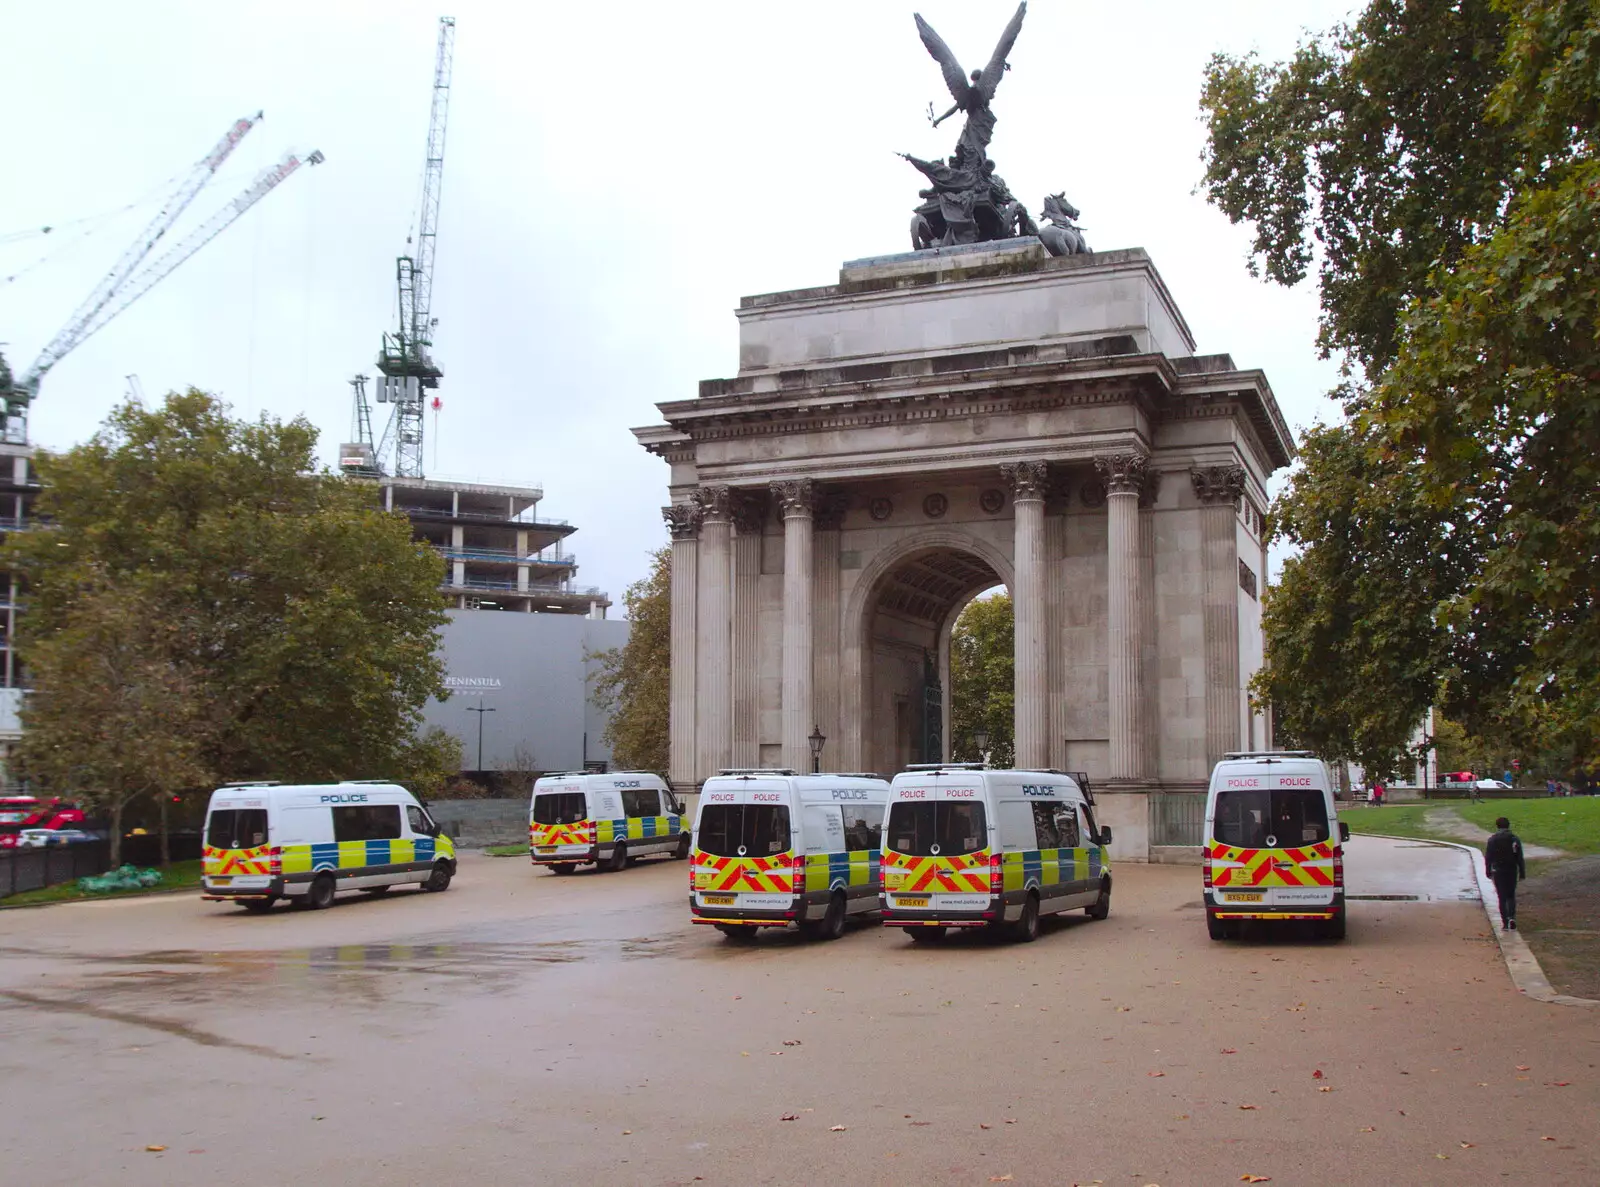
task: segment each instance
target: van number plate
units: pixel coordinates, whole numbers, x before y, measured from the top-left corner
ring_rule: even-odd
[[[704,904],[722,906],[733,905],[736,901],[736,896],[732,894],[704,894],[702,897]]]
[[[1249,893],[1230,893],[1225,896],[1228,902],[1259,902],[1263,900],[1263,894],[1260,892],[1251,892]]]
[[[232,876],[214,876],[209,879],[210,884],[216,886],[230,885],[232,881]]]
[[[552,845],[541,845],[536,847],[539,853],[553,853],[557,851],[558,846]]]
[[[930,901],[928,896],[919,896],[899,895],[896,899],[896,906],[910,908],[926,908]]]

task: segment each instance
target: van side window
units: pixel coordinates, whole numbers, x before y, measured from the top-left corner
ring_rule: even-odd
[[[1076,849],[1082,844],[1080,835],[1078,818],[1073,804],[1068,803],[1057,805],[1055,820],[1061,848]]]
[[[1089,845],[1099,845],[1099,832],[1091,809],[1087,803],[1083,803],[1078,806],[1083,818],[1085,843]]]
[[[406,813],[411,832],[417,835],[430,835],[432,831],[431,821],[421,808],[415,805],[407,805]]]
[[[645,817],[653,817],[661,815],[658,789],[652,788],[623,790],[621,794],[625,815],[632,818]]]
[[[363,806],[337,806],[332,809],[335,842],[398,839],[401,834],[399,805],[367,805]]]
[[[846,847],[848,851],[874,850],[879,848],[884,815],[884,806],[879,804],[857,804],[844,807]]]
[[[1036,848],[1043,850],[1057,849],[1063,847],[1057,828],[1056,819],[1057,804],[1043,802],[1032,803],[1036,840]]]

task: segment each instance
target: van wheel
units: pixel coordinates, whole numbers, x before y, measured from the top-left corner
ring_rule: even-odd
[[[562,862],[564,863],[552,863],[549,868],[557,875],[570,875],[574,873],[576,868],[575,863]]]
[[[622,844],[616,844],[611,856],[605,867],[608,872],[617,872],[623,870],[628,862],[626,846]]]
[[[273,897],[237,900],[240,906],[250,913],[259,914],[269,911],[274,905],[277,900]]]
[[[1036,894],[1030,893],[1026,899],[1021,917],[1014,926],[1011,938],[1020,943],[1030,943],[1037,939],[1040,931],[1040,921],[1039,900]]]
[[[828,908],[823,918],[817,921],[807,921],[802,928],[811,939],[831,941],[841,937],[845,929],[846,911],[846,902],[844,894],[836,891],[830,898]]]
[[[448,864],[444,862],[439,862],[434,865],[429,877],[422,885],[423,889],[430,892],[441,892],[448,889],[452,880],[453,872]]]
[[[690,834],[684,833],[681,838],[679,845],[674,854],[675,860],[686,860],[689,856],[691,845]]]
[[[1346,938],[1346,915],[1345,908],[1341,906],[1333,918],[1322,923],[1320,930],[1323,938],[1338,941]]]
[[[1211,939],[1217,941],[1232,939],[1237,936],[1237,924],[1232,921],[1219,919],[1208,913],[1207,918],[1208,933]]]
[[[306,897],[307,906],[311,909],[321,910],[331,906],[335,896],[335,884],[331,875],[323,874],[314,879]]]
[[[731,941],[742,943],[752,943],[756,940],[758,929],[752,926],[720,923],[714,925],[718,931]]]
[[[1111,906],[1111,886],[1109,880],[1102,880],[1098,898],[1094,904],[1086,908],[1086,913],[1089,918],[1096,920],[1103,920],[1108,917]]]
[[[911,940],[918,943],[929,943],[941,941],[945,938],[946,928],[938,926],[918,926],[905,929]]]

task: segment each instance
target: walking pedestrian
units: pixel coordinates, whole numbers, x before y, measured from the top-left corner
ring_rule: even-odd
[[[1509,818],[1501,817],[1494,822],[1498,831],[1490,836],[1485,846],[1485,871],[1496,887],[1503,930],[1516,930],[1516,905],[1515,898],[1517,883],[1527,876],[1522,843],[1511,830]]]

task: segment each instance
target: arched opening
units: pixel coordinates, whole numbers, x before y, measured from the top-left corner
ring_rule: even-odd
[[[930,543],[895,558],[875,582],[863,610],[865,641],[862,731],[862,753],[867,769],[890,774],[912,763],[951,759],[951,636],[958,616],[976,597],[1005,583],[995,559],[952,543]]]
[[[1005,768],[1015,764],[1014,730],[1015,648],[1014,617],[1010,594],[1000,585],[979,592],[955,613],[950,632],[949,653],[949,677],[947,682],[949,758],[956,761],[981,761],[987,756],[992,765]]]

